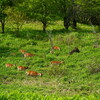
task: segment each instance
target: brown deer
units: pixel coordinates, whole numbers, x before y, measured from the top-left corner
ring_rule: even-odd
[[[28,69],[28,67],[18,66],[17,68],[19,71]]]
[[[59,65],[63,63],[63,61],[51,61],[51,63],[50,61],[51,65]]]
[[[26,54],[25,52],[24,57],[28,57],[37,56],[35,54],[27,53]]]
[[[26,51],[22,49],[18,50],[23,54],[27,53],[26,52]]]
[[[60,47],[54,46],[53,45],[53,49],[56,50],[60,50]]]
[[[15,64],[6,64],[6,67],[9,67],[7,68],[15,66]]]
[[[27,71],[26,74],[30,76],[42,76],[42,73],[40,73],[33,71]]]

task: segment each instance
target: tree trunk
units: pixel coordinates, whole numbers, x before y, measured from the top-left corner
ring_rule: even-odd
[[[42,22],[43,26],[43,32],[47,31],[46,30],[47,24],[46,22]]]
[[[100,33],[100,25],[98,25],[98,29]]]
[[[68,29],[70,21],[70,17],[69,19],[67,15],[65,18],[64,16],[64,25],[65,29]]]
[[[6,32],[5,31],[5,21],[3,19],[1,22],[2,33]]]
[[[76,26],[77,23],[74,17],[73,20],[73,28],[76,29],[76,28],[77,24]]]

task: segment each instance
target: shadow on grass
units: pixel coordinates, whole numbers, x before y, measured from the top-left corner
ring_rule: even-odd
[[[0,57],[8,57],[10,55],[11,56],[12,55],[13,57],[14,53],[11,51],[19,51],[15,48],[12,49],[8,47],[0,47]],[[2,60],[2,59],[1,58],[1,60]]]
[[[18,38],[31,39],[40,40],[44,40],[48,38],[48,34],[47,33],[51,34],[55,36],[56,35],[62,34],[66,34],[70,33],[70,31],[65,29],[61,29],[57,30],[53,29],[55,30],[46,30],[46,32],[44,32],[41,30],[27,29],[22,29],[19,33]],[[16,32],[10,31],[8,32],[6,32],[14,37],[16,37]]]
[[[48,30],[45,32],[44,32],[41,30],[37,30],[30,28],[31,29],[27,28],[23,29],[19,32],[18,38],[31,39],[40,40],[44,40],[48,38],[48,36],[47,32],[55,36],[55,35],[64,34],[70,34],[72,32],[86,33],[91,33],[92,31],[93,33],[92,28],[87,29],[89,28],[81,28],[80,26],[78,27],[76,28],[78,29],[74,29],[70,27],[69,26],[69,30],[63,29],[65,28],[61,29],[58,29]],[[12,36],[16,37],[16,32],[12,31],[10,31],[6,33],[11,34],[12,34]]]

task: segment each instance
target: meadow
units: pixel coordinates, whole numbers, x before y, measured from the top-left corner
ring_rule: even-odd
[[[6,33],[4,34],[0,34],[0,88],[0,100],[54,100],[99,100],[100,98],[100,33],[97,28],[98,27],[94,26],[96,33],[93,33],[93,28],[89,25],[79,24],[78,22],[78,26],[77,29],[72,29],[70,26],[68,31],[64,29],[62,21],[57,21],[48,26],[46,33],[42,32],[42,30],[41,23],[37,22],[35,23],[26,23],[22,28],[18,37],[16,37],[14,26],[9,26],[9,23],[7,24],[6,29]],[[39,76],[35,77],[27,76],[26,73],[27,70],[31,70],[43,73],[42,77]],[[48,34],[50,34],[54,45],[59,47],[62,49],[60,50],[55,50],[53,54],[50,53],[51,46]],[[36,56],[30,57],[23,57],[23,56],[19,50],[22,49],[30,53],[35,54],[36,54]],[[50,66],[50,61],[64,61],[64,63],[63,63],[58,66],[54,65],[55,66]],[[75,47],[79,47],[80,53],[75,53],[69,56],[69,52]],[[17,66],[25,66],[31,68],[24,71],[19,71],[17,70]],[[8,63],[15,64],[17,65],[10,68],[6,68],[5,65]]]

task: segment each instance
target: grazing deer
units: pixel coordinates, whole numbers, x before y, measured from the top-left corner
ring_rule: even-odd
[[[54,46],[53,45],[53,49],[56,50],[60,50],[60,47]]]
[[[50,61],[51,65],[59,65],[63,63],[63,61],[51,61],[51,63]]]
[[[20,70],[24,70],[28,69],[28,67],[18,66],[17,68],[20,72]]]
[[[11,67],[15,66],[15,64],[6,64],[6,67]]]
[[[30,76],[42,76],[42,73],[40,73],[33,71],[27,71],[26,74]]]
[[[35,56],[35,55],[30,53],[26,53],[25,52],[24,57],[28,57]]]
[[[19,51],[23,54],[27,53],[26,52],[25,50],[20,49]]]

